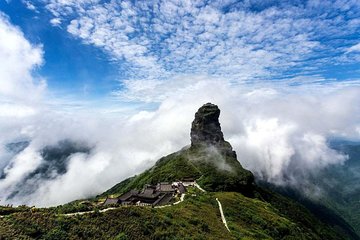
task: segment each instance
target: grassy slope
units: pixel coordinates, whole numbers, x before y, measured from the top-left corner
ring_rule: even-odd
[[[222,202],[224,213],[227,218],[229,227],[233,233],[239,239],[297,239],[341,239],[342,237],[334,231],[327,227],[316,219],[305,209],[301,206],[293,202],[289,202],[288,200],[280,200],[277,205],[255,199],[245,198],[241,196],[241,194],[233,192],[229,192],[227,193],[216,193],[215,195]],[[291,209],[287,209],[287,204],[291,204]]]
[[[312,221],[312,225],[306,226],[292,217],[282,215],[281,210],[268,203],[259,200],[246,197],[239,193],[231,192],[203,193],[195,192],[196,196],[188,195],[184,202],[174,206],[158,209],[143,207],[122,207],[112,211],[75,216],[56,215],[51,209],[40,209],[33,213],[25,209],[19,212],[8,215],[0,219],[0,235],[5,239],[136,239],[344,239],[340,236],[337,236],[333,231],[314,220],[310,213],[303,213],[302,217],[308,218]],[[221,222],[216,197],[221,201],[231,232],[230,234]]]
[[[235,156],[228,152],[212,151],[210,153],[208,148],[200,147],[192,147],[169,155],[160,159],[152,168],[139,175],[123,181],[102,194],[101,196],[114,195],[118,195],[132,189],[142,189],[145,184],[155,184],[164,181],[173,181],[181,179],[185,177],[193,177],[198,178],[198,183],[205,189],[211,191],[246,191],[253,180],[253,176],[251,172],[244,169],[237,160]]]

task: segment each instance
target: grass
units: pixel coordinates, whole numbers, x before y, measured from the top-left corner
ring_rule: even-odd
[[[95,211],[94,213],[74,216],[67,216],[56,213],[55,209],[39,209],[35,210],[23,209],[6,215],[0,219],[0,236],[4,239],[326,239],[347,239],[335,234],[330,228],[313,221],[314,227],[308,227],[289,215],[282,214],[283,209],[276,207],[269,202],[247,197],[238,192],[200,192],[195,188],[190,188],[183,203],[164,208],[138,207],[134,206],[126,207],[120,207],[115,210],[102,213]],[[221,220],[216,198],[220,199],[231,233],[227,231]],[[304,214],[297,217],[312,218],[311,215]],[[322,235],[325,231],[328,235]]]
[[[99,196],[102,197],[112,195],[119,195],[132,189],[141,189],[147,184],[155,184],[159,182],[180,180],[186,177],[191,177],[198,178],[201,185],[208,191],[236,191],[245,192],[252,189],[253,176],[251,172],[244,169],[237,160],[234,152],[228,148],[211,151],[205,146],[197,146],[174,153],[162,158],[150,169],[137,176],[127,179],[113,187]]]

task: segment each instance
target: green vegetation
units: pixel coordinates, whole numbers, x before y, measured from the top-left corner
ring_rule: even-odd
[[[186,158],[191,162],[200,170],[202,176],[197,182],[205,189],[209,191],[237,191],[250,194],[253,190],[253,184],[254,178],[251,172],[243,168],[237,159],[234,151],[228,142],[223,142],[223,146],[218,147],[198,146],[189,148],[185,154]]]
[[[251,172],[244,169],[237,160],[235,154],[231,149],[230,144],[222,147],[217,148],[205,146],[201,146],[191,147],[169,155],[160,159],[152,168],[137,176],[127,179],[108,190],[101,195],[103,197],[109,195],[119,195],[132,189],[142,189],[147,184],[155,184],[159,182],[180,180],[186,177],[191,177],[198,178],[198,183],[209,191],[231,191],[250,192],[252,189],[253,176]]]
[[[158,160],[155,166],[139,175],[125,180],[110,189],[102,194],[102,196],[113,195],[118,195],[133,189],[141,189],[147,184],[155,184],[159,182],[173,181],[181,179],[189,176],[197,178],[201,176],[201,172],[197,169],[195,165],[190,162],[185,156],[184,151],[179,151],[181,152],[174,153]]]
[[[8,215],[13,213],[27,211],[31,209],[30,207],[23,205],[21,206],[16,207],[4,206],[0,206],[0,216]]]
[[[69,203],[55,207],[49,208],[52,210],[56,213],[59,214],[64,214],[78,212],[85,212],[93,210],[96,205],[95,203],[91,203],[87,201],[85,203],[82,201],[75,201],[70,203]]]
[[[338,233],[330,227],[321,222],[317,219],[306,209],[302,206],[292,201],[275,194],[267,201],[262,201],[258,199],[244,198],[239,193],[231,192],[225,193],[216,193],[215,195],[222,203],[224,213],[227,219],[230,230],[240,239],[245,237],[247,239],[294,239],[294,236],[300,236],[304,239],[338,239],[347,238],[351,239],[351,237]]]
[[[102,213],[98,211],[87,214],[71,216],[55,213],[54,209],[40,209],[33,211],[27,208],[0,218],[0,236],[4,239],[253,239],[347,239],[339,235],[335,231],[316,220],[311,214],[303,211],[302,206],[292,203],[290,211],[283,215],[283,202],[276,207],[271,203],[248,197],[236,192],[201,193],[195,189],[190,189],[184,202],[170,207],[162,208],[138,207],[134,206],[128,207],[122,207]],[[227,231],[221,220],[216,198],[220,198],[231,232]],[[306,225],[298,219],[305,219],[312,224]]]

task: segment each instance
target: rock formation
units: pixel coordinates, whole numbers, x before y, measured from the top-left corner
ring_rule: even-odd
[[[200,144],[215,145],[219,145],[223,143],[224,139],[223,135],[219,121],[220,110],[217,105],[212,104],[208,103],[201,106],[197,112],[196,112],[194,121],[192,123],[191,134],[191,144],[192,146]]]

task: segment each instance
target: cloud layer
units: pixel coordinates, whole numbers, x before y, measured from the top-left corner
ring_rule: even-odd
[[[19,187],[16,183],[21,181],[44,161],[39,153],[45,146],[55,144],[60,140],[69,139],[76,142],[84,142],[93,147],[89,154],[83,153],[75,153],[69,157],[66,173],[47,180],[32,178],[32,183],[38,181],[38,187],[32,191],[16,195],[7,201],[16,204],[24,203],[38,205],[54,205],[98,194],[125,178],[148,168],[160,157],[180,149],[191,141],[189,135],[191,122],[198,107],[207,102],[217,103],[222,111],[220,118],[225,137],[233,146],[237,152],[239,161],[247,168],[254,172],[258,179],[262,179],[276,184],[295,185],[326,166],[333,164],[342,164],[347,158],[328,147],[327,139],[337,137],[352,139],[359,139],[360,108],[355,103],[360,100],[360,88],[340,88],[329,91],[316,90],[317,95],[304,92],[299,89],[289,92],[266,88],[249,89],[244,86],[235,87],[211,80],[203,79],[185,90],[178,90],[170,93],[155,110],[133,113],[124,113],[123,117],[91,112],[73,113],[69,115],[59,112],[44,112],[25,118],[7,127],[11,133],[1,139],[3,143],[18,139],[21,132],[22,139],[31,139],[31,144],[23,151],[16,155],[2,154],[6,157],[6,178],[0,181],[0,191],[2,200]]]
[[[359,1],[322,1],[290,2],[234,1],[149,1],[143,2],[135,1],[110,1],[105,3],[101,1],[68,1],[48,0],[46,7],[54,16],[58,23],[62,18],[62,26],[66,27],[67,31],[87,44],[101,48],[119,62],[125,79],[165,79],[180,74],[195,74],[225,77],[234,81],[247,81],[259,78],[266,79],[277,77],[283,78],[301,74],[320,74],[326,65],[336,65],[355,60],[359,61],[358,56],[346,54],[355,52],[357,43],[353,36],[359,29]]]

